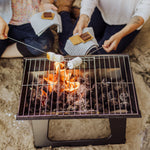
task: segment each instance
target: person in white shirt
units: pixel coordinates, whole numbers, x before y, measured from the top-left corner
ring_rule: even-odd
[[[102,49],[99,50],[94,53],[97,54],[105,54],[116,53],[120,53],[129,45],[139,32],[142,27],[144,24],[148,19],[150,15],[150,0],[82,0],[80,13],[80,17],[74,30],[73,33],[74,34],[78,33],[80,35],[82,34],[82,30],[86,27],[89,26],[93,27],[93,28],[95,35],[100,47],[102,46]]]

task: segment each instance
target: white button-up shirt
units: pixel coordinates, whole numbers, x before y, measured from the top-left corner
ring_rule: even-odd
[[[150,0],[82,0],[80,14],[87,14],[90,18],[96,6],[99,9],[105,22],[110,25],[116,25],[127,24],[133,16],[141,16],[144,20],[145,23],[148,19],[150,15]]]

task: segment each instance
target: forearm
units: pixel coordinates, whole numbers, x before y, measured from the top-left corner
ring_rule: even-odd
[[[88,24],[90,20],[89,16],[85,14],[81,14],[79,19],[83,20],[87,25],[88,25]]]
[[[122,38],[126,36],[131,33],[137,29],[142,25],[143,25],[144,21],[144,19],[142,17],[138,16],[134,16],[129,22],[119,33]]]
[[[88,18],[91,18],[91,16],[95,8],[98,4],[98,1],[96,0],[82,0],[81,4],[81,8],[80,12],[81,16],[83,14],[85,14],[90,17]]]
[[[79,33],[77,34],[81,35],[82,34],[82,30],[86,27],[87,27],[90,19],[88,15],[82,14],[81,14],[78,22],[73,32],[73,34]]]
[[[0,15],[0,39],[6,39],[8,34],[9,29],[8,25],[2,17]]]

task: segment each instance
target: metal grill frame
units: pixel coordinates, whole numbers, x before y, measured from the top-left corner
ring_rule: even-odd
[[[93,63],[95,69],[94,70],[94,75],[96,75],[96,70],[97,65],[100,66],[100,70],[101,69],[103,68],[105,72],[105,76],[107,76],[106,72],[108,68],[118,68],[118,66],[121,70],[120,69],[121,80],[123,77],[123,75],[121,71],[123,71],[126,82],[123,82],[122,85],[127,83],[127,86],[129,94],[130,101],[131,113],[111,113],[109,109],[109,113],[100,113],[97,107],[97,109],[94,115],[91,110],[90,114],[83,113],[81,112],[77,114],[68,114],[66,116],[64,112],[61,116],[60,114],[56,112],[56,114],[48,114],[50,115],[45,114],[33,115],[27,114],[29,115],[24,115],[25,111],[26,96],[28,91],[27,89],[29,85],[28,86],[30,72],[32,67],[33,71],[37,70],[36,69],[35,67],[37,62],[39,63],[38,66],[38,71],[43,71],[43,65],[45,69],[45,67],[47,60],[50,66],[50,61],[49,61],[45,58],[25,58],[24,61],[24,67],[25,67],[23,75],[22,84],[22,89],[20,99],[19,113],[17,115],[17,120],[25,120],[54,119],[65,119],[92,118],[136,118],[141,117],[141,114],[139,109],[136,91],[134,83],[133,75],[132,74],[128,55],[100,55],[96,56],[88,56],[82,57],[84,63],[86,61],[90,62],[90,59],[94,60]],[[64,57],[67,61],[75,57],[68,57]],[[132,87],[133,96],[132,94],[133,97],[130,96],[130,91]],[[111,64],[110,61],[112,58],[115,64]],[[135,114],[132,109],[133,105],[136,112]],[[111,83],[113,84],[117,84],[118,80],[116,77],[116,83]],[[104,62],[102,66],[101,62],[101,58]],[[97,58],[99,61],[99,65],[96,62]],[[35,63],[33,68],[31,65],[32,65],[35,60]],[[96,89],[96,96],[98,91]],[[121,58],[122,59],[122,63],[124,64],[121,64]],[[26,85],[26,81],[27,83],[27,87],[25,87]],[[76,68],[80,70],[80,65],[79,68]],[[109,103],[108,102],[108,107],[109,107]],[[106,61],[108,62],[106,65]],[[110,71],[110,75],[111,77],[111,73]],[[97,77],[95,77],[96,81]],[[30,62],[29,63],[29,64],[26,63]],[[90,65],[89,68],[91,68]],[[97,83],[94,84],[97,85]],[[23,92],[27,91],[26,92],[26,93]],[[118,61],[117,63],[115,62]],[[116,75],[116,70],[115,73]],[[128,86],[130,85],[131,87]]]

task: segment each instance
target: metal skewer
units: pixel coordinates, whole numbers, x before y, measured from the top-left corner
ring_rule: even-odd
[[[103,48],[102,46],[98,48],[91,52],[90,55],[99,50]]]
[[[34,47],[30,45],[23,42],[22,42],[10,37],[7,38],[11,40],[12,40],[21,44],[25,46],[27,46],[41,52],[46,54],[48,53],[40,49]]]

